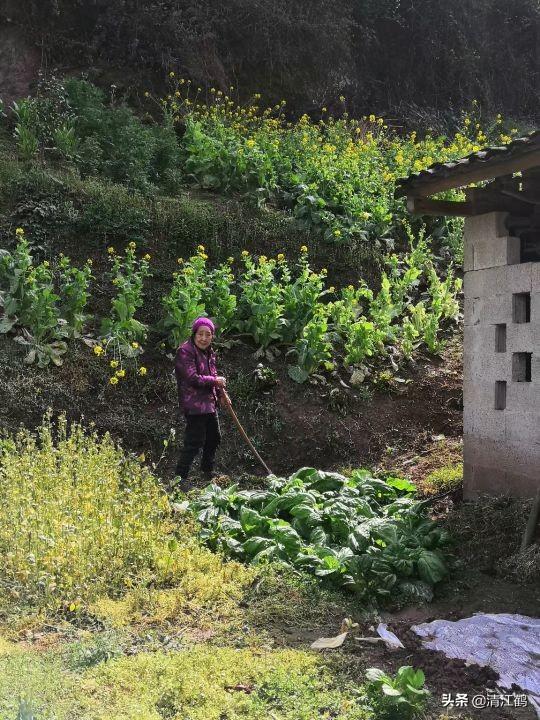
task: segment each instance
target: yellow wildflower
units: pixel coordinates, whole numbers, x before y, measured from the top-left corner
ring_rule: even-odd
[[[104,351],[103,347],[100,345],[95,345],[93,349],[94,354],[98,356],[102,355]]]
[[[139,375],[144,376],[147,374],[147,368],[143,366],[142,365],[139,369]]]
[[[369,117],[369,122],[373,123],[376,122],[376,116],[373,114],[372,113]]]
[[[249,252],[247,250],[243,250],[241,254],[244,258],[245,257],[249,256]]]
[[[92,259],[88,258],[90,259],[87,259],[87,265],[92,266],[93,264],[93,263]]]
[[[184,259],[182,258],[178,258],[176,263],[180,265],[184,263]]]
[[[116,369],[117,368],[119,363],[118,362],[117,360],[111,360],[110,363],[110,367],[114,369]]]
[[[15,232],[17,236],[24,236],[25,232],[23,228],[19,227],[17,227]]]
[[[148,98],[150,94],[147,90],[144,94],[145,97]]]
[[[112,255],[113,254],[115,253],[115,248],[113,246],[109,246],[107,249],[108,254]]]
[[[205,250],[205,246],[201,244],[197,247],[198,252],[204,252]]]
[[[234,258],[232,256],[227,259],[227,261],[230,265],[231,264],[234,262]]]
[[[176,75],[175,74],[172,70],[169,74],[169,77],[172,78]]]
[[[139,348],[139,343],[135,341],[134,340],[131,344],[132,348],[137,349]]]
[[[330,286],[329,291],[330,293],[334,293],[335,292],[335,288],[334,286]]]
[[[137,459],[142,463],[145,462],[145,454],[144,452],[140,454]]]
[[[348,285],[347,289],[350,291],[354,291],[354,289],[353,285]]]
[[[118,383],[118,379],[116,376],[112,376],[111,378],[110,376],[109,383],[112,385],[117,385]]]
[[[115,375],[116,375],[117,378],[121,378],[125,377],[125,370],[123,369],[121,369],[117,371]]]
[[[278,261],[283,261],[285,256],[284,255],[283,253],[279,253],[277,256]]]
[[[300,249],[300,252],[303,253],[307,253],[308,251],[308,249],[306,245],[302,245]]]
[[[130,248],[128,249],[135,250],[136,248],[136,243],[133,241],[131,241],[128,246]]]
[[[340,102],[344,102],[345,101],[345,97],[343,95],[339,96],[339,98]]]

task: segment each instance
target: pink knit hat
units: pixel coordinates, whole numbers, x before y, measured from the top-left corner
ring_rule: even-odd
[[[192,333],[196,333],[201,326],[205,326],[209,328],[212,334],[215,334],[215,327],[213,322],[209,318],[205,317],[199,317],[193,322],[192,327]]]

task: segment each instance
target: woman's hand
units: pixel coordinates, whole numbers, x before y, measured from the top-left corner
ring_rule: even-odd
[[[215,383],[216,387],[225,389],[226,385],[226,378],[221,376],[219,376],[215,378]]]

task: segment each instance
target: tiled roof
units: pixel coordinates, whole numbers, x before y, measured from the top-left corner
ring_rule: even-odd
[[[412,173],[409,177],[398,180],[395,193],[396,197],[415,194],[427,195],[431,185],[435,185],[439,180],[452,180],[451,187],[459,187],[480,180],[479,174],[484,175],[484,179],[497,177],[497,166],[503,161],[519,160],[527,158],[531,155],[538,155],[538,163],[540,167],[540,130],[536,130],[525,136],[515,139],[507,145],[499,147],[489,147],[471,154],[464,158],[443,163],[435,163],[428,168],[417,173]],[[472,174],[477,176],[473,179],[467,179]]]

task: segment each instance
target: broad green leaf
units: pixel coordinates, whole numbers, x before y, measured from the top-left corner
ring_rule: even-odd
[[[447,574],[447,569],[444,563],[438,555],[431,551],[423,549],[417,563],[418,569],[421,579],[433,585],[442,580]]]

